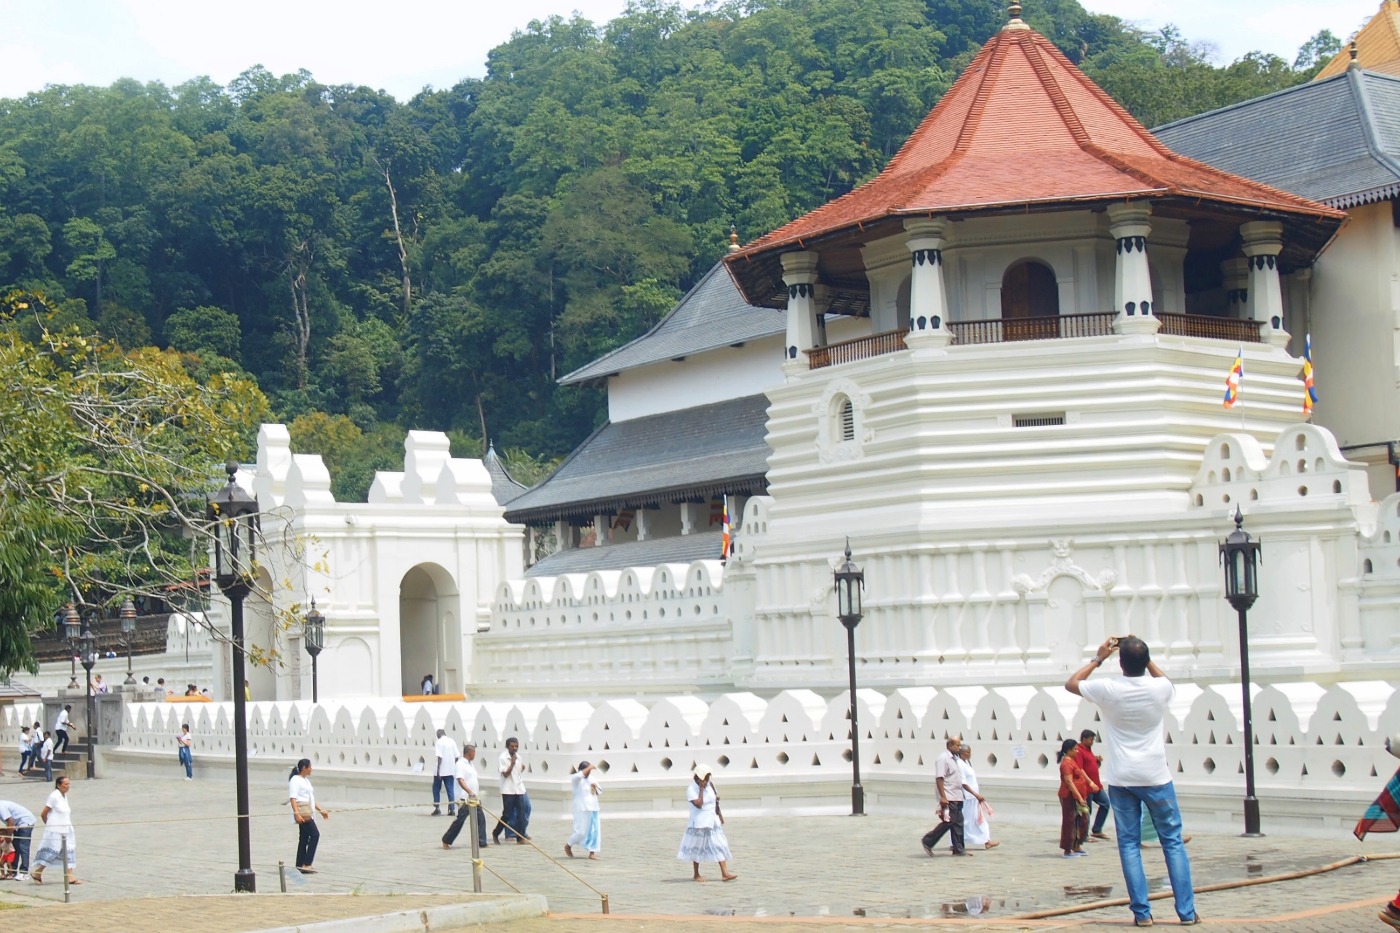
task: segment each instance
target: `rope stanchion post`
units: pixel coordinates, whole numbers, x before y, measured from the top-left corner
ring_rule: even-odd
[[[470,837],[470,846],[472,865],[473,891],[478,894],[482,893],[482,864],[479,835],[479,820],[484,819],[479,798],[470,796],[465,805],[468,809],[467,830]]]
[[[609,896],[606,892],[601,895],[601,904],[602,914],[606,915],[610,914],[610,909]]]
[[[60,855],[64,880],[63,883],[63,895],[65,904],[70,902],[70,896],[68,846],[68,837],[66,833],[60,838]]]
[[[278,869],[280,886],[280,890],[283,894],[287,893],[285,866],[285,862],[283,860],[279,860],[278,865]]]

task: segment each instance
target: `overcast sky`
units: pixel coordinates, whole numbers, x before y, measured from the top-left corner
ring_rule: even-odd
[[[0,0],[0,97],[15,98],[49,84],[88,84],[106,86],[122,76],[174,85],[203,74],[224,85],[256,63],[279,75],[305,67],[323,84],[365,84],[406,100],[425,85],[447,88],[463,77],[484,75],[486,53],[533,20],[576,10],[600,25],[622,12],[627,0],[400,0],[387,4],[318,0],[241,0],[230,5],[181,0]],[[1257,48],[1291,60],[1300,44],[1325,27],[1344,40],[1379,8],[1379,0],[1175,0],[1170,4],[1146,4],[1139,0],[1081,0],[1089,10],[1119,15],[1152,30],[1173,21],[1188,40],[1213,42],[1223,64]]]

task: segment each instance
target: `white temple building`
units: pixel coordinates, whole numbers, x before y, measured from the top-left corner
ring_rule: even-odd
[[[1013,812],[1053,814],[1057,739],[1094,723],[1094,711],[1060,686],[1106,636],[1138,633],[1179,686],[1169,733],[1179,792],[1192,816],[1237,824],[1242,792],[1240,649],[1234,610],[1224,601],[1218,551],[1237,507],[1263,548],[1261,597],[1248,614],[1259,793],[1268,825],[1323,833],[1347,824],[1389,766],[1382,739],[1400,731],[1400,499],[1385,459],[1347,458],[1335,438],[1392,439],[1400,343],[1355,328],[1372,313],[1318,286],[1338,274],[1375,275],[1390,283],[1389,328],[1395,330],[1396,232],[1319,189],[1296,194],[1169,150],[1025,23],[1013,12],[877,179],[727,255],[654,330],[562,380],[607,385],[609,419],[551,477],[525,491],[495,461],[452,458],[444,434],[411,432],[402,473],[379,474],[366,503],[335,502],[320,457],[293,453],[284,427],[265,425],[245,483],[306,556],[267,568],[292,607],[314,600],[328,621],[316,706],[297,630],[274,632],[272,607],[250,607],[250,638],[282,643],[283,666],[256,675],[251,730],[263,758],[314,757],[319,781],[406,788],[437,727],[490,749],[516,734],[532,758],[534,793],[560,791],[581,754],[605,764],[613,809],[664,810],[695,760],[710,762],[736,805],[842,807],[850,782],[845,633],[835,616],[831,571],[847,542],[868,583],[856,638],[862,766],[868,806],[923,810],[932,798],[928,764],[953,732],[972,742],[981,779]],[[136,704],[107,763],[137,769],[167,754],[174,710]],[[1324,355],[1316,423],[1303,416],[1303,332]],[[214,760],[229,750],[228,704],[210,704],[196,728]],[[1355,233],[1385,257],[1377,270],[1329,259]],[[1237,405],[1222,406],[1226,375],[1239,355],[1245,371]],[[1374,345],[1351,372],[1335,348],[1359,339]],[[735,525],[733,554],[720,560],[724,497]],[[427,672],[453,697],[413,697]],[[559,548],[533,563],[540,535]],[[215,671],[226,670],[227,647],[213,646]],[[1367,204],[1395,204],[1399,185]]]

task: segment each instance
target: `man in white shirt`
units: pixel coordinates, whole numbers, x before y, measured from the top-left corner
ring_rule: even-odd
[[[37,757],[30,727],[24,726],[18,741],[19,761],[18,772],[21,776],[25,775],[28,768]]]
[[[435,747],[436,763],[434,773],[433,793],[434,807],[431,815],[435,816],[440,815],[440,792],[445,786],[449,802],[448,815],[455,815],[455,798],[454,785],[457,761],[459,757],[458,748],[454,740],[446,734],[444,729],[438,729]]]
[[[476,755],[476,746],[471,741],[464,744],[464,755],[456,763],[456,780],[459,790],[465,795],[464,802],[456,818],[442,838],[443,849],[450,849],[458,836],[471,811],[476,810],[476,816],[478,843],[480,847],[487,847],[485,816],[480,806],[468,806],[465,801],[479,802],[480,787],[478,774],[473,763]]]
[[[499,757],[500,789],[502,797],[502,810],[500,820],[492,832],[493,840],[499,843],[503,831],[510,837],[516,839],[517,844],[525,844],[530,838],[527,833],[528,822],[531,814],[531,806],[524,782],[525,765],[519,751],[518,738],[512,737],[506,740],[506,747]]]
[[[57,714],[53,731],[54,737],[54,743],[53,752],[58,753],[63,751],[67,748],[69,741],[68,730],[70,722],[71,705],[65,705]]]
[[[922,838],[923,849],[932,857],[932,849],[944,835],[951,832],[951,855],[956,856],[971,856],[965,851],[963,806],[965,797],[959,760],[961,749],[961,737],[952,737],[946,740],[946,750],[935,759],[934,769],[940,806],[939,813],[940,824]]]
[[[1064,687],[1100,707],[1107,757],[1102,773],[1114,815],[1120,858],[1136,926],[1152,926],[1148,886],[1142,864],[1140,845],[1142,808],[1146,806],[1159,837],[1174,896],[1177,915],[1183,924],[1190,925],[1200,922],[1195,909],[1190,864],[1182,836],[1182,820],[1166,755],[1163,727],[1167,707],[1175,692],[1172,683],[1151,660],[1147,644],[1132,634],[1121,638],[1110,637],[1097,650],[1095,658],[1069,677]],[[1086,680],[1117,649],[1124,677]]]
[[[9,836],[14,847],[16,856],[15,867],[16,879],[21,881],[28,880],[29,860],[32,835],[36,823],[34,814],[16,803],[6,800],[0,800],[0,832]]]

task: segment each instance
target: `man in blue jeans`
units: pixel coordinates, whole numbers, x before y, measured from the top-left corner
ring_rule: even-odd
[[[1153,926],[1140,847],[1142,807],[1147,807],[1160,840],[1180,922],[1186,925],[1200,923],[1195,908],[1189,858],[1182,837],[1182,821],[1167,760],[1163,732],[1166,709],[1175,691],[1171,682],[1151,660],[1146,643],[1131,634],[1120,639],[1111,637],[1098,647],[1095,658],[1071,675],[1064,687],[1100,707],[1108,755],[1103,771],[1115,820],[1120,859],[1136,927]],[[1123,677],[1086,680],[1117,649]]]

